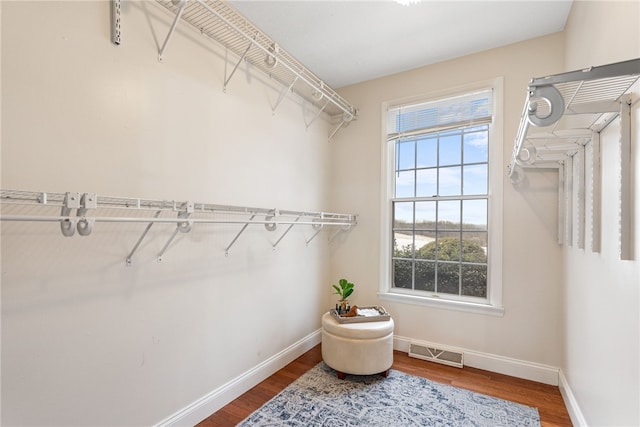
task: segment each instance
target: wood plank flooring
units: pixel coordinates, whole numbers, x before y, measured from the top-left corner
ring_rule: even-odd
[[[460,369],[409,357],[406,353],[394,351],[394,361],[392,369],[485,394],[531,406],[538,408],[542,427],[556,427],[572,425],[567,411],[558,387],[543,384],[468,367]],[[297,359],[201,422],[198,427],[227,427],[236,425],[295,380],[322,360],[320,344]]]

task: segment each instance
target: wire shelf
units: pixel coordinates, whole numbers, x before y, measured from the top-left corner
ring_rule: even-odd
[[[239,57],[249,62],[258,69],[330,116],[340,116],[344,122],[352,121],[357,114],[357,109],[287,52],[252,23],[225,2],[217,0],[155,0],[177,16],[175,17],[188,23],[198,31],[219,43]],[[172,35],[170,31],[167,40]]]

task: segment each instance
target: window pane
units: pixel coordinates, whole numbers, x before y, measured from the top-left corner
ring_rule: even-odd
[[[435,292],[435,263],[433,262],[416,261],[415,266],[415,289],[419,290]]]
[[[412,289],[412,279],[413,275],[412,268],[412,261],[398,260],[397,259],[393,261],[393,275],[394,279],[393,286],[399,288]]]
[[[414,197],[415,191],[415,170],[408,170],[410,171],[399,172],[396,174],[395,187],[395,198],[408,197]]]
[[[413,210],[414,202],[395,202],[393,205],[394,225],[394,229],[413,229]]]
[[[439,169],[439,191],[436,193],[441,196],[450,196],[461,195],[462,189],[461,168],[459,165],[454,167],[447,167]]]
[[[488,131],[468,133],[464,135],[464,163],[477,163],[488,162]]]
[[[444,263],[438,262],[436,267],[437,269],[437,284],[436,291],[439,293],[445,293],[459,295],[460,293],[460,265],[456,263]]]
[[[460,253],[460,249],[461,241],[459,236],[453,237],[446,237],[440,238],[440,235],[437,242],[437,251],[436,256],[439,261],[450,261],[457,262],[461,261]]]
[[[396,159],[397,163],[396,166],[397,170],[402,170],[411,169],[415,168],[415,141],[411,140],[412,141],[400,141],[396,143]]]
[[[424,229],[431,230],[435,229],[436,211],[436,201],[427,201],[425,202],[415,202],[415,217],[416,229]]]
[[[442,201],[438,202],[438,229],[441,230],[447,229],[452,230],[459,230],[461,226],[460,223],[460,201],[454,200],[456,201]]]
[[[427,167],[433,167],[437,166],[437,138],[433,137],[434,138],[422,139],[417,142],[417,162],[416,167],[420,168]]]
[[[487,199],[481,199],[479,200],[466,200],[462,201],[463,205],[463,230],[487,230]]]
[[[394,241],[393,256],[396,258],[403,258],[414,259],[414,238],[412,232],[402,233],[404,232],[394,232]]]
[[[433,168],[434,169],[421,169],[416,171],[417,177],[417,182],[416,197],[429,197],[433,196],[437,194],[437,169]]]
[[[463,194],[468,195],[486,195],[488,192],[488,164],[482,164],[478,165],[464,166],[463,183]]]
[[[483,233],[462,233],[462,262],[482,263],[487,263],[486,233],[482,232]]]
[[[483,265],[468,265],[462,264],[462,295],[486,298],[487,296],[487,267]]]
[[[462,151],[461,142],[461,133],[457,132],[453,134],[447,133],[440,134],[439,143],[439,166],[453,165],[457,165],[461,164],[461,155]]]

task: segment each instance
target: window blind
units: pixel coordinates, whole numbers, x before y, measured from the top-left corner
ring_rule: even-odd
[[[388,140],[398,139],[455,127],[476,125],[490,123],[492,119],[493,106],[492,101],[492,90],[488,89],[455,97],[414,104],[402,105],[390,108],[387,115],[387,128]]]

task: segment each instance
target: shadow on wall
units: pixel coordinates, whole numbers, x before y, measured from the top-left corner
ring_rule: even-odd
[[[527,169],[522,182],[517,185],[512,185],[509,179],[505,179],[505,185],[511,185],[520,195],[526,203],[529,209],[539,220],[539,224],[552,236],[557,236],[558,224],[558,210],[557,199],[559,174],[557,169]],[[549,209],[549,197],[556,199],[552,209]]]

